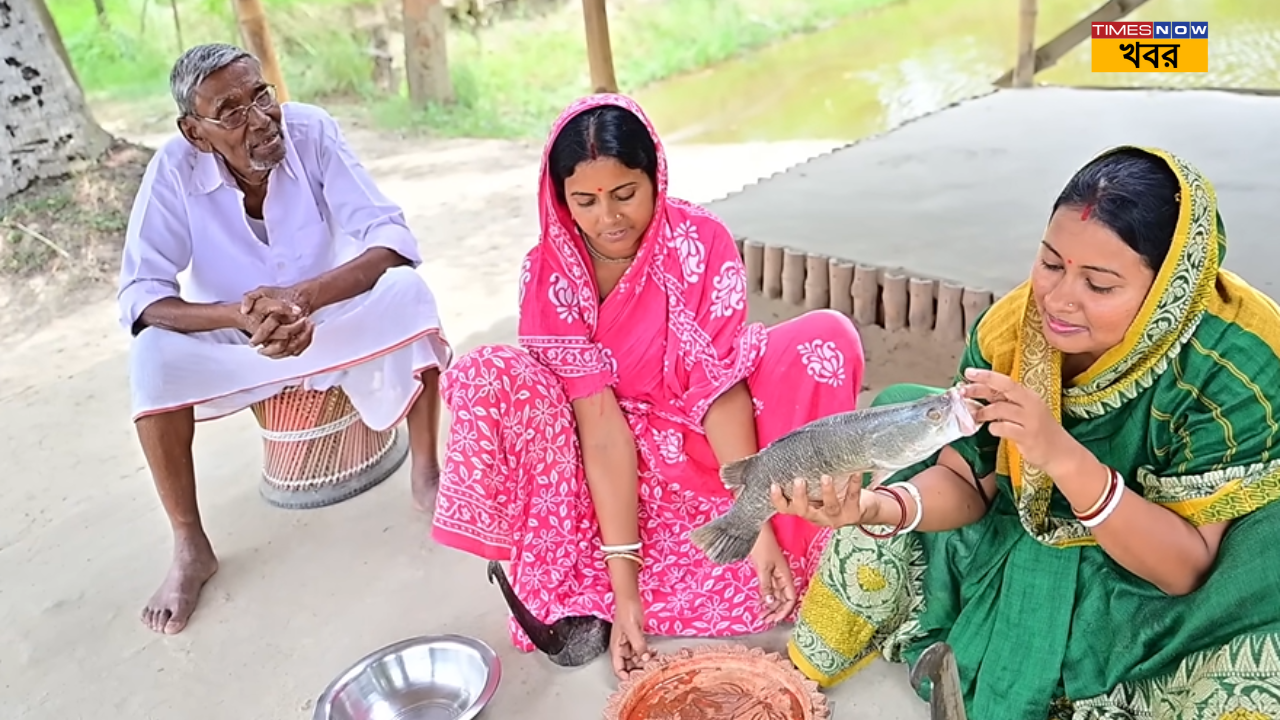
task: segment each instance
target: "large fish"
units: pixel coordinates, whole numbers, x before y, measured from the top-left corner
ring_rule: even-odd
[[[740,491],[734,504],[725,515],[691,532],[689,540],[718,565],[735,562],[748,556],[763,526],[775,512],[770,497],[771,485],[779,484],[784,496],[790,499],[794,478],[806,478],[809,499],[820,502],[822,496],[820,480],[823,475],[831,476],[838,496],[844,492],[850,476],[871,473],[873,488],[895,472],[927,458],[953,441],[972,434],[978,430],[970,409],[977,405],[964,397],[957,386],[945,392],[910,402],[874,407],[832,415],[807,424],[779,438],[754,455],[723,466],[719,475],[727,488]]]
[[[511,587],[502,565],[496,561],[489,561],[488,566],[488,577],[491,583],[497,583],[512,614],[533,645],[548,656],[553,663],[566,667],[574,667],[586,664],[608,651],[612,626],[611,622],[592,616],[576,616],[566,617],[548,625],[532,614]]]

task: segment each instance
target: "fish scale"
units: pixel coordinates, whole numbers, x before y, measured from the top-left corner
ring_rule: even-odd
[[[844,493],[851,477],[871,472],[873,487],[893,472],[930,457],[943,447],[977,430],[971,412],[974,402],[964,398],[957,387],[947,391],[910,402],[868,408],[832,415],[809,423],[781,437],[756,454],[723,466],[720,473],[725,486],[739,493],[728,513],[691,532],[689,540],[716,564],[727,564],[747,558],[765,522],[776,512],[769,497],[772,485],[779,485],[785,498],[791,499],[793,479],[804,477],[809,500],[820,501],[822,497],[821,477],[832,477],[838,496]]]

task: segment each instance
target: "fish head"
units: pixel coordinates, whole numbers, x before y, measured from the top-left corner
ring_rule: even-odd
[[[965,398],[958,387],[953,387],[943,393],[926,398],[914,404],[914,417],[902,419],[911,426],[912,444],[918,448],[915,454],[926,456],[955,441],[974,434],[978,427],[973,415],[976,404],[972,400]]]
[[[956,439],[973,435],[978,429],[978,424],[973,415],[981,406],[978,402],[965,396],[960,386],[955,386],[948,389],[944,394],[949,400],[949,421],[954,423],[954,430],[959,433]]]

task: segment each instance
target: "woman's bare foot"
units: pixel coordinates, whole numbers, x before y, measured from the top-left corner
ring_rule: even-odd
[[[198,536],[187,539],[176,539],[172,564],[165,579],[144,608],[141,615],[142,622],[154,631],[166,634],[176,634],[184,629],[196,607],[200,591],[209,579],[217,572],[218,562],[207,537],[201,532]]]
[[[425,514],[429,514],[434,511],[439,482],[440,471],[437,463],[430,461],[419,463],[415,458],[411,470],[411,488],[413,505],[416,510]]]

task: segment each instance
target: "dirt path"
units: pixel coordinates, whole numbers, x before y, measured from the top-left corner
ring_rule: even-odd
[[[271,509],[257,497],[260,450],[252,418],[245,414],[200,427],[196,451],[202,510],[223,564],[186,633],[164,638],[144,630],[135,615],[164,572],[169,550],[169,533],[128,421],[127,336],[116,324],[110,286],[93,298],[78,301],[59,320],[0,330],[0,491],[5,499],[0,515],[0,704],[15,719],[124,718],[131,720],[280,720],[309,718],[314,696],[341,668],[378,646],[416,634],[461,631],[493,644],[506,664],[503,683],[489,713],[496,718],[579,720],[596,717],[613,685],[602,663],[572,673],[555,668],[542,658],[515,654],[507,641],[502,602],[484,581],[480,562],[429,543],[426,520],[410,511],[405,470],[366,495],[325,510],[293,513]],[[403,142],[353,131],[351,140],[384,190],[404,206],[427,259],[424,273],[440,299],[448,335],[464,349],[483,340],[513,340],[516,279],[520,257],[536,238],[535,187],[539,148],[509,142]],[[675,194],[706,202],[825,149],[804,143],[766,146],[676,147],[670,152]],[[876,666],[835,695],[842,708],[881,718],[922,718],[924,707],[912,700],[901,669]],[[944,379],[949,361],[925,343],[897,337],[893,373],[873,369],[869,379]],[[869,333],[868,353],[885,370],[889,346]],[[775,320],[790,310],[758,306],[756,315]],[[775,632],[763,642],[777,647],[783,635]]]

